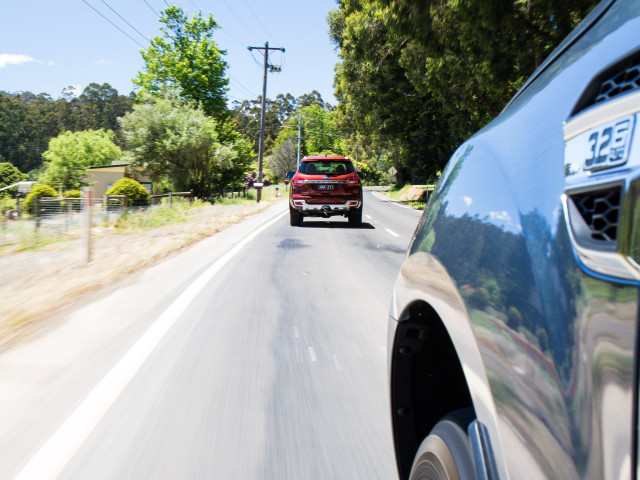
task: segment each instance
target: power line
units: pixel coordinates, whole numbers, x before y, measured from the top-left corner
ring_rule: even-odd
[[[220,27],[220,31],[229,37],[233,40],[240,45],[244,46],[244,43],[239,40],[229,33],[222,27]]]
[[[262,28],[269,38],[271,38],[274,40],[278,40],[272,36],[267,30],[262,23],[259,18],[255,13],[251,6],[250,5],[247,1],[248,0],[244,0],[244,2],[258,23]]]
[[[147,48],[141,44],[136,40],[125,32],[119,27],[110,20],[85,0],[82,0],[83,2],[107,21],[135,43],[139,45],[142,49]]]
[[[100,0],[122,20],[148,42],[150,42],[151,41],[136,28],[132,25],[125,19],[115,10],[104,0]]]
[[[257,95],[242,84],[235,78],[229,74],[228,75],[230,78],[232,80],[239,86],[244,90],[254,97],[257,97]]]
[[[160,17],[159,13],[153,9],[153,7],[146,1],[148,0],[143,0],[143,1],[156,15],[156,16]]]
[[[234,15],[245,27],[250,32],[254,35],[255,35],[254,30],[246,24],[243,20],[235,11],[229,4],[226,0],[222,0],[225,5],[229,8]]]

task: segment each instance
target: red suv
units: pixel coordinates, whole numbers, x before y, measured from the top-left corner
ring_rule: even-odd
[[[299,226],[305,216],[314,216],[327,218],[337,215],[347,216],[350,226],[360,226],[362,221],[362,187],[359,174],[349,158],[336,156],[314,156],[302,158],[297,172],[291,172],[287,175],[291,178],[289,199],[290,225]]]

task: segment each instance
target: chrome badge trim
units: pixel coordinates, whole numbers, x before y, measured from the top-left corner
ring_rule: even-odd
[[[565,166],[565,186],[562,202],[565,220],[575,254],[586,268],[600,274],[631,281],[640,281],[640,270],[638,266],[638,229],[634,225],[634,217],[638,217],[640,194],[631,186],[640,182],[640,148],[638,144],[640,137],[640,92],[634,92],[588,110],[567,122],[563,128],[565,144],[564,162]],[[599,245],[595,242],[585,241],[585,225],[571,196],[577,192],[594,192],[613,184],[620,185],[620,199],[617,237],[608,244]]]

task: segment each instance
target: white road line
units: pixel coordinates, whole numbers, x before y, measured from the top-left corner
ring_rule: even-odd
[[[287,212],[283,212],[270,221],[260,226],[214,263],[191,284],[182,293],[149,328],[101,381],[96,386],[45,443],[17,475],[16,480],[40,480],[56,478],[82,445],[170,330],[202,290],[231,259],[240,252],[242,248],[268,228],[280,220]]]
[[[342,369],[339,363],[337,356],[334,353],[333,357],[334,363],[338,371],[341,371]]]
[[[357,345],[354,343],[353,345],[354,349],[358,356],[358,357],[362,358],[363,356]]]
[[[315,353],[314,349],[312,346],[308,346],[308,351],[311,362],[317,362],[317,357]]]
[[[298,327],[294,326],[293,328],[294,334],[294,338],[298,339],[299,337],[300,339],[300,333]]]
[[[403,208],[417,212],[421,215],[422,214],[422,210],[418,210],[403,204],[403,203],[389,199],[389,198],[383,196],[376,192],[370,192],[379,199],[385,202],[390,203]]]
[[[372,220],[372,217],[370,215],[366,214],[365,213],[365,218],[370,219],[368,220]]]
[[[387,228],[385,228],[385,231],[391,235],[395,237],[400,237],[400,235],[393,231]]]
[[[387,350],[387,346],[385,345],[379,345],[379,348],[381,352],[382,352],[386,359],[388,353]]]

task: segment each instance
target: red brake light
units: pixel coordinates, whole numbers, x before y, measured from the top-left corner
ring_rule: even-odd
[[[347,182],[350,185],[356,186],[360,185],[360,180],[357,174],[353,174],[353,176],[348,179]]]

